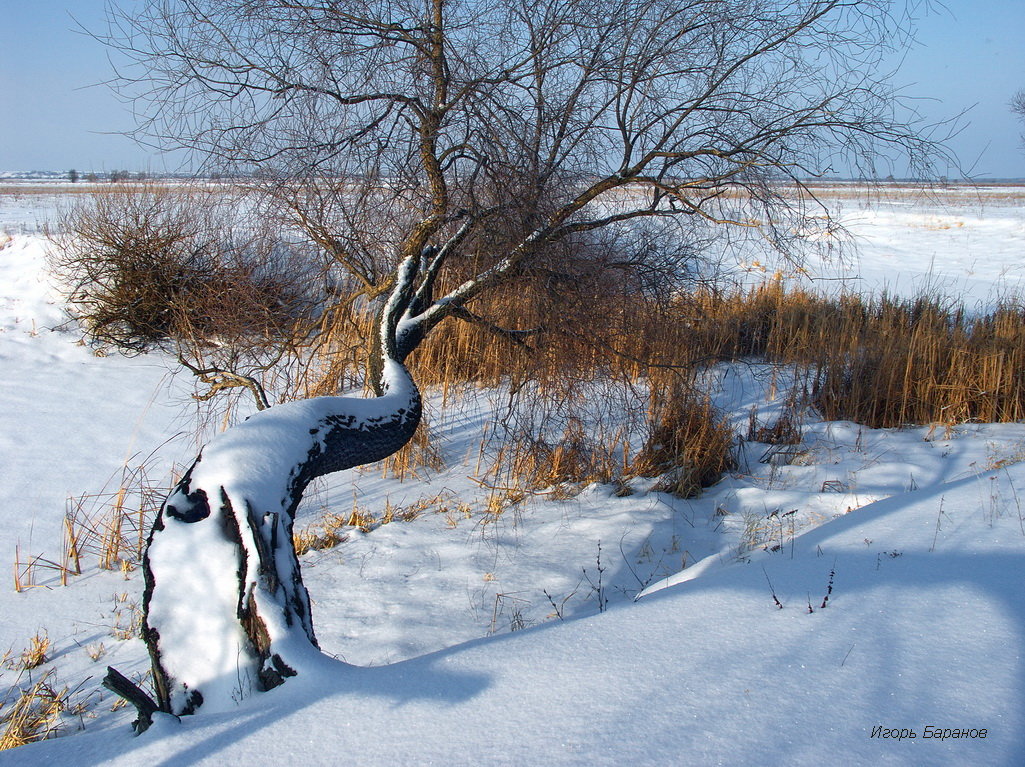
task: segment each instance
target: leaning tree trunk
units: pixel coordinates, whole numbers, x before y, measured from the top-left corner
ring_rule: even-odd
[[[210,442],[167,498],[153,526],[144,560],[145,591],[143,636],[151,655],[157,710],[180,715],[229,707],[252,692],[269,689],[302,671],[305,660],[318,653],[309,602],[292,540],[294,513],[308,482],[321,475],[379,460],[400,449],[413,435],[421,416],[420,395],[402,362],[418,339],[408,313],[417,266],[410,258],[399,268],[397,284],[382,313],[379,336],[382,362],[377,398],[324,397],[298,401],[262,410]]]

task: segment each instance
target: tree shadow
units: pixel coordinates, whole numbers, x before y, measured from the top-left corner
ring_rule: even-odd
[[[169,716],[157,714],[152,729],[135,738],[126,731],[85,734],[74,737],[74,742],[84,747],[75,750],[75,764],[90,767],[112,763],[132,763],[132,752],[150,745],[157,739],[188,733],[191,745],[158,764],[190,764],[214,757],[220,752],[277,721],[289,717],[330,697],[351,695],[369,699],[382,699],[397,707],[413,701],[429,701],[440,706],[454,705],[482,694],[491,684],[487,674],[469,673],[442,668],[444,657],[460,649],[456,648],[382,667],[355,667],[324,655],[309,662],[299,675],[271,691],[256,694],[233,711],[206,713],[183,717],[180,723]],[[56,748],[66,755],[69,741],[63,738],[19,749],[13,765],[51,764]]]

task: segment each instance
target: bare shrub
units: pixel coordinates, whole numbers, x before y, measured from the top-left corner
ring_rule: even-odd
[[[669,279],[670,271],[680,277],[694,258],[680,236],[660,246],[665,253],[655,259],[649,238],[620,238],[613,232],[587,232],[550,245],[533,259],[530,267],[509,278],[500,288],[476,298],[472,305],[452,310],[450,320],[435,327],[408,360],[415,378],[425,387],[441,387],[446,400],[450,387],[469,382],[483,386],[536,384],[554,388],[563,387],[567,379],[623,366],[618,361],[646,353],[646,331],[633,326],[650,318],[650,332],[671,332],[671,327],[651,317],[663,297],[651,293],[681,283]],[[372,351],[374,307],[367,299],[365,284],[350,286],[340,280],[335,284],[343,290],[325,308],[308,367],[302,372],[306,396],[330,393],[359,384]],[[439,279],[439,290],[450,290],[495,265],[503,234],[490,228],[485,234],[467,238],[465,255],[452,261]],[[640,233],[654,226],[645,222],[632,227]],[[635,251],[644,248],[643,258]]]
[[[224,190],[207,190],[138,184],[100,191],[77,201],[56,223],[50,267],[66,289],[70,311],[93,341],[133,354],[174,342],[192,344],[242,339],[255,346],[287,334],[309,308],[309,292],[302,284],[303,268],[280,236],[246,217],[244,205]]]
[[[309,341],[324,282],[316,251],[257,213],[250,199],[230,188],[200,188],[149,184],[119,186],[83,197],[57,221],[50,267],[65,289],[69,312],[94,343],[131,354],[161,347],[178,353],[179,361],[209,388],[199,398],[242,387],[251,391],[259,408],[268,406],[264,377],[288,381],[293,373],[289,366]]]

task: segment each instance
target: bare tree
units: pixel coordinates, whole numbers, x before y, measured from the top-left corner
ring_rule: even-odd
[[[487,324],[474,305],[496,286],[539,270],[557,273],[568,260],[599,272],[618,270],[650,287],[673,280],[693,254],[684,235],[694,221],[757,234],[773,247],[793,255],[811,201],[801,179],[839,169],[873,172],[880,159],[898,154],[922,164],[936,147],[905,119],[880,64],[911,26],[901,3],[885,0],[359,0],[145,0],[112,12],[106,40],[123,62],[116,85],[147,118],[139,132],[163,146],[194,151],[213,170],[258,177],[276,211],[323,249],[351,289],[347,299],[374,301],[380,308],[369,380],[378,396],[366,400],[329,397],[269,408],[210,444],[168,499],[154,527],[146,560],[145,626],[160,710],[189,714],[203,702],[219,705],[300,672],[316,645],[307,597],[291,542],[292,516],[306,484],[317,475],[382,458],[408,440],[419,418],[419,396],[402,363],[427,333],[447,318]],[[677,227],[678,237],[654,236],[652,227]]]
[[[1016,92],[1010,103],[1010,107],[1012,112],[1017,115],[1025,126],[1025,89]],[[1025,133],[1023,133],[1021,137],[1023,147],[1025,147]]]

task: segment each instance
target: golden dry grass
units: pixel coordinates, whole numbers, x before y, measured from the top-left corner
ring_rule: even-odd
[[[1025,305],[1010,299],[988,313],[973,316],[954,300],[929,296],[906,299],[885,296],[867,299],[852,295],[831,300],[805,291],[786,289],[778,283],[769,283],[747,293],[722,296],[706,294],[686,298],[703,318],[696,343],[718,358],[756,357],[804,367],[809,372],[808,383],[812,400],[827,420],[853,420],[876,428],[929,423],[953,424],[970,421],[1011,422],[1025,418]]]
[[[29,647],[22,651],[20,658],[21,668],[27,670],[37,668],[47,661],[49,652],[51,647],[51,641],[45,633],[38,633],[30,639]]]
[[[824,418],[856,421],[874,427],[973,421],[1016,421],[1025,418],[1025,307],[1011,300],[984,315],[972,315],[955,301],[941,297],[912,298],[843,296],[831,298],[770,280],[756,288],[723,292],[703,288],[665,304],[626,294],[600,304],[600,319],[590,307],[549,304],[543,296],[512,292],[490,298],[484,310],[501,326],[517,329],[545,327],[548,332],[529,337],[526,345],[510,342],[477,325],[453,322],[441,326],[409,360],[416,378],[448,400],[473,387],[507,387],[534,416],[525,423],[506,424],[483,437],[474,476],[497,493],[496,505],[506,503],[509,493],[595,482],[615,482],[656,468],[679,476],[685,465],[705,467],[689,473],[700,486],[712,483],[729,467],[732,436],[717,425],[719,418],[695,390],[696,373],[718,360],[759,359],[802,368],[801,391],[792,396],[815,405]],[[334,346],[352,351],[347,367],[334,355],[332,371],[312,387],[330,389],[344,375],[356,381],[364,351],[351,331],[369,324],[368,318],[355,318]],[[637,406],[609,400],[597,408],[585,382],[607,380],[651,398],[641,419],[623,409]],[[394,463],[393,474],[406,477],[433,463],[427,432]],[[663,447],[675,443],[675,468],[649,448],[644,456],[631,456],[629,433],[640,425]],[[775,444],[800,441],[799,425],[793,420],[766,426],[747,437]],[[696,492],[690,478],[675,487],[682,493]],[[709,458],[696,462],[695,449]]]
[[[61,727],[61,715],[69,706],[69,690],[65,687],[57,687],[54,683],[54,672],[51,670],[22,687],[20,676],[6,698],[0,702],[0,751],[14,748],[49,737]]]

